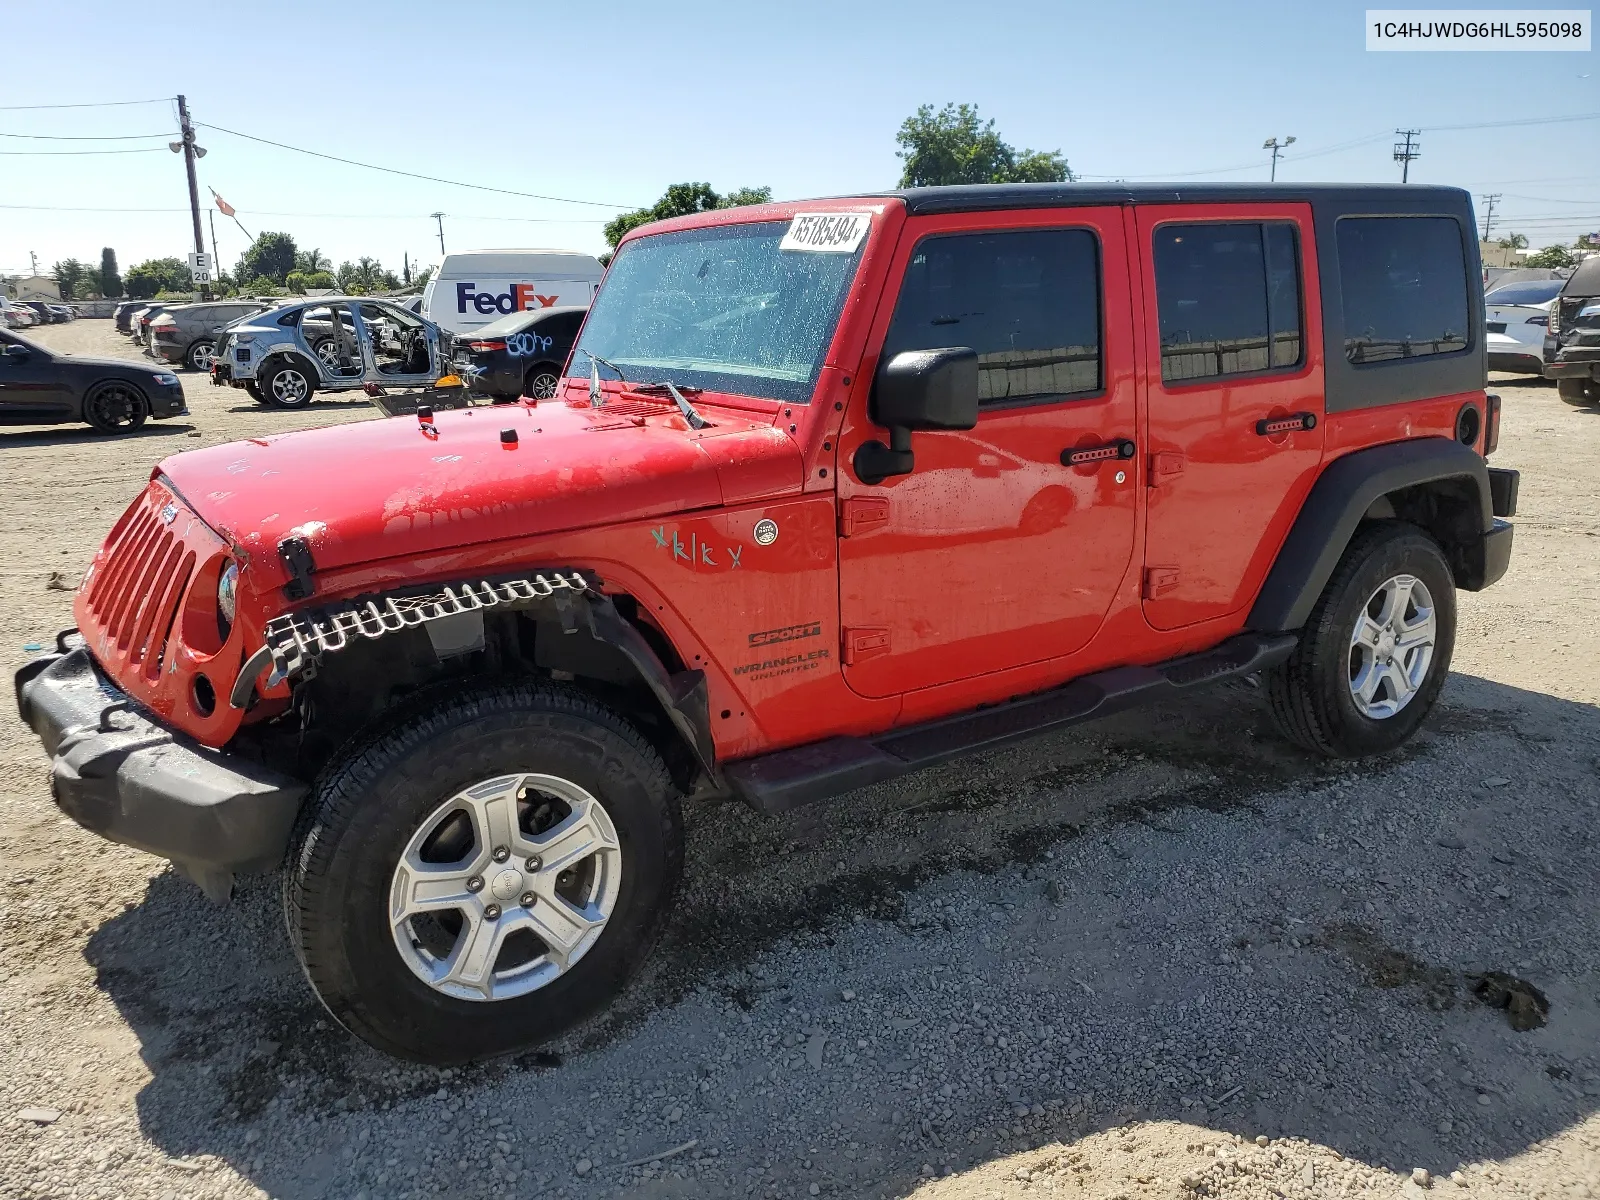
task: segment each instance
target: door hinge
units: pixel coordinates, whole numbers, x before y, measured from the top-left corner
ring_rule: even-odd
[[[1159,452],[1151,454],[1149,462],[1148,487],[1158,487],[1183,472],[1186,463],[1183,455],[1175,452]]]
[[[867,659],[888,653],[890,648],[890,630],[880,627],[856,627],[842,629],[842,652],[845,665],[854,665]]]
[[[1152,567],[1145,570],[1143,593],[1144,599],[1154,599],[1177,588],[1179,581],[1179,570],[1174,567]]]
[[[838,524],[839,537],[847,538],[888,523],[890,514],[888,498],[880,497],[851,497],[841,501]]]

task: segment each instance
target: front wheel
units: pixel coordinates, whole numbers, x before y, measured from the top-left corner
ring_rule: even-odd
[[[1267,676],[1267,690],[1273,714],[1284,734],[1304,748],[1331,757],[1358,757],[1391,752],[1408,740],[1427,717],[1446,679],[1453,648],[1456,623],[1454,577],[1437,543],[1418,527],[1388,520],[1363,527],[1352,540],[1311,615],[1292,658]]]
[[[186,354],[187,365],[196,371],[209,372],[215,357],[215,343],[209,340],[200,340],[191,345]]]
[[[358,744],[324,773],[298,827],[283,880],[289,937],[309,980],[331,1015],[345,1028],[381,1050],[420,1062],[443,1065],[506,1054],[549,1040],[611,1002],[648,955],[665,921],[681,872],[682,838],[677,794],[659,754],[631,724],[582,691],[558,685],[515,683],[426,695],[394,725]]]
[[[99,384],[86,396],[83,409],[83,420],[98,432],[106,434],[132,433],[142,427],[148,415],[148,406],[144,396],[135,385],[118,381]]]

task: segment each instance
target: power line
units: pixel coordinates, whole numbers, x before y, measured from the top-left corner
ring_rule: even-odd
[[[323,219],[395,220],[424,220],[428,215],[415,213],[328,213],[274,210],[256,210],[238,208],[245,215]],[[0,210],[62,212],[83,212],[125,214],[175,213],[189,212],[186,208],[102,207],[0,204]],[[535,218],[462,214],[452,214],[456,220],[526,223],[582,224],[604,224],[603,218]]]
[[[149,148],[100,150],[24,151],[0,151],[0,155],[11,156],[77,156],[116,155],[161,152],[166,147],[147,147]]]
[[[173,136],[172,131],[160,133],[154,133],[146,135],[33,135],[5,132],[0,132],[0,137],[34,140],[69,141],[144,140],[155,138],[169,138]]]
[[[1600,119],[1600,112],[1590,113],[1499,121],[1423,127],[1429,132],[1469,130],[1574,122]]]
[[[275,147],[335,162],[421,180],[482,191],[525,198],[616,209],[630,209],[639,205],[610,203],[531,193],[465,182],[460,180],[436,177],[335,156],[205,123],[195,122],[198,126]]]
[[[131,106],[164,103],[170,103],[171,97],[163,97],[154,99],[105,102],[96,102],[60,104],[0,106],[0,111],[28,111],[112,107]]]

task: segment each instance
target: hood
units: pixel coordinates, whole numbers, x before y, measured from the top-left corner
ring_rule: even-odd
[[[572,529],[630,521],[754,498],[753,493],[784,495],[800,491],[803,469],[797,444],[773,424],[718,411],[711,429],[692,431],[676,412],[647,401],[614,398],[602,408],[560,402],[471,408],[436,414],[436,437],[425,433],[418,419],[404,416],[291,433],[201,449],[168,458],[157,468],[199,517],[228,541],[242,560],[249,590],[259,591],[286,581],[276,548],[285,536],[305,537],[318,571]],[[515,446],[501,443],[504,428],[518,432]]]

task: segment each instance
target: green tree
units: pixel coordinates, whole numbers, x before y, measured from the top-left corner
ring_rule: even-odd
[[[604,235],[609,245],[613,247],[634,228],[649,223],[695,213],[769,202],[773,196],[770,187],[739,188],[724,196],[717,193],[707,182],[672,184],[653,206],[620,215],[604,226]]]
[[[159,259],[148,260],[131,268],[124,278],[124,284],[127,297],[131,299],[148,299],[163,291],[174,292],[191,290],[192,281],[186,264],[173,256]]]
[[[98,289],[101,296],[107,299],[120,298],[123,293],[123,283],[119,273],[116,255],[113,248],[106,247],[102,249],[98,281]]]
[[[1502,248],[1515,250],[1526,249],[1529,244],[1528,236],[1520,233],[1512,232],[1499,239],[1497,244]]]
[[[1542,268],[1560,268],[1573,266],[1578,262],[1577,257],[1571,249],[1563,245],[1555,244],[1543,248],[1526,257],[1523,266]]]
[[[319,247],[304,251],[297,251],[294,256],[294,269],[304,274],[310,274],[322,271],[330,271],[334,268],[331,260],[321,254]]]
[[[904,163],[899,186],[904,187],[936,185],[1026,182],[1067,182],[1075,178],[1060,151],[1017,150],[1000,138],[993,120],[981,122],[976,105],[947,103],[941,111],[925,104],[903,122],[895,138],[901,149],[895,153]]]
[[[288,272],[298,267],[295,243],[289,234],[280,232],[263,232],[240,259],[236,272],[240,279],[253,280],[258,277],[264,277],[280,287],[284,285]]]
[[[51,267],[51,275],[56,281],[62,300],[69,300],[80,297],[85,293],[90,282],[84,264],[74,258],[58,261]]]
[[[280,283],[264,275],[258,275],[248,279],[242,286],[242,293],[251,296],[270,297],[283,295],[284,290]]]

